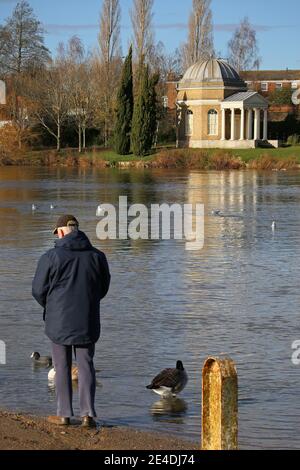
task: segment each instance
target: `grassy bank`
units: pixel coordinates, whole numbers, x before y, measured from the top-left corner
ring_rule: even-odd
[[[100,426],[100,428],[90,430],[82,428],[76,420],[72,426],[62,428],[47,423],[45,418],[41,418],[34,416],[4,412],[0,412],[0,450],[163,450],[195,450],[199,449],[199,444],[161,434],[134,430],[135,429],[125,428]]]
[[[2,165],[23,165],[46,166],[89,167],[104,168],[108,167],[139,168],[179,168],[205,170],[236,170],[245,169],[270,170],[280,170],[299,169],[300,161],[300,146],[275,149],[245,149],[241,150],[199,149],[177,149],[170,147],[157,149],[155,153],[142,158],[134,155],[117,155],[114,151],[106,149],[88,150],[81,154],[75,149],[64,149],[59,153],[55,150],[28,151],[23,154],[2,158]]]

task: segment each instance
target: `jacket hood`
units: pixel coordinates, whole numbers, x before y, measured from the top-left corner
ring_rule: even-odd
[[[63,248],[68,250],[77,251],[82,251],[89,250],[93,247],[92,246],[88,238],[85,234],[84,232],[78,231],[77,232],[73,232],[69,234],[62,238],[55,241],[55,248]]]

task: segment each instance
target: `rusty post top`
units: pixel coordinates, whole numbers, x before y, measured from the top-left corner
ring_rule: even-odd
[[[205,362],[203,368],[203,374],[205,373],[206,369],[208,369],[212,364],[216,364],[219,368],[220,372],[221,373],[223,377],[232,377],[237,376],[237,371],[235,363],[230,357],[225,357],[221,358],[217,357],[208,357]]]

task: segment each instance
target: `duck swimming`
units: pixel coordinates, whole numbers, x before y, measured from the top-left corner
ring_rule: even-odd
[[[42,356],[38,353],[40,352],[33,352],[30,357],[33,361],[34,364],[39,366],[50,367],[52,366],[52,358],[49,356]]]
[[[177,361],[176,368],[169,368],[165,369],[158,374],[146,388],[152,390],[164,398],[175,396],[183,390],[186,385],[188,381],[188,376],[184,368],[182,361]]]

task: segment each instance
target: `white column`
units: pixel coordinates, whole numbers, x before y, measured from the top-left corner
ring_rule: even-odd
[[[235,140],[235,110],[233,107],[231,110],[231,140]]]
[[[245,138],[244,127],[245,129],[245,111],[243,107],[241,110],[241,115],[240,132],[240,140],[244,140]]]
[[[268,140],[268,111],[266,108],[264,111],[264,117],[263,134],[263,140]]]
[[[255,115],[254,132],[254,140],[260,140],[260,109],[256,108],[254,109]]]
[[[252,109],[248,109],[248,113],[247,130],[247,138],[248,140],[252,140],[253,136],[253,111]]]
[[[222,109],[222,131],[221,140],[226,140],[226,109]]]

